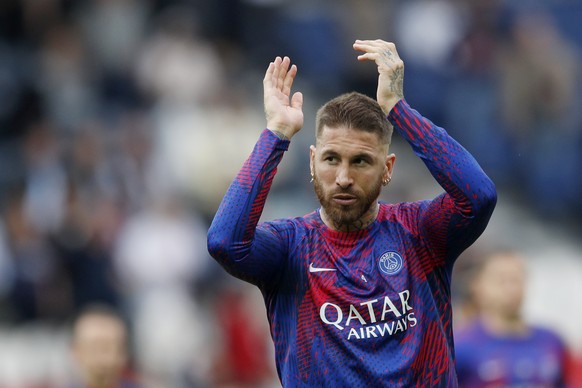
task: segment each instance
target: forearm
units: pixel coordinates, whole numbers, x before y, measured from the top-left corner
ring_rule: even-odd
[[[208,250],[212,256],[225,266],[244,259],[250,252],[255,236],[256,227],[262,213],[264,205],[279,163],[282,158],[284,151],[288,148],[289,142],[281,139],[269,130],[264,130],[250,155],[228,189],[211,224],[208,234]]]
[[[435,125],[409,106],[405,100],[401,100],[391,111],[388,118],[398,132],[411,146],[416,155],[420,157],[436,180],[450,196],[455,204],[455,208],[464,216],[470,217],[485,211],[490,211],[496,200],[496,192],[494,184],[485,173],[471,154],[441,128]]]

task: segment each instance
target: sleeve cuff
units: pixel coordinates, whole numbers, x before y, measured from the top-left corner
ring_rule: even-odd
[[[284,134],[265,128],[263,132],[263,136],[269,136],[270,138],[275,140],[275,148],[278,149],[284,150],[288,150],[289,145],[290,141]]]
[[[387,117],[389,121],[393,124],[394,124],[398,117],[400,117],[403,111],[407,111],[411,109],[409,105],[405,99],[404,98],[400,100],[399,100],[389,113]]]

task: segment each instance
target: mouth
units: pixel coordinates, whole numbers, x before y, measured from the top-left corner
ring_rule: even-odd
[[[337,204],[339,205],[348,206],[353,204],[357,201],[357,197],[353,195],[347,194],[336,194],[332,196],[332,200]]]

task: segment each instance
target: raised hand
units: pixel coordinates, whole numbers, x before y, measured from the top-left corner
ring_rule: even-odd
[[[291,97],[291,88],[297,72],[296,65],[290,65],[290,59],[287,57],[277,57],[274,61],[270,63],[265,75],[263,82],[264,90],[264,105],[267,122],[267,128],[273,131],[277,131],[290,138],[294,135],[302,128],[304,120],[303,110],[302,112],[303,97],[301,92],[295,92]]]
[[[355,50],[365,53],[356,57],[360,61],[370,60],[375,62],[378,68],[379,76],[377,94],[377,100],[384,112],[388,114],[396,104],[400,100],[404,98],[403,90],[404,70],[404,63],[400,58],[393,43],[380,40],[356,40],[353,46]]]

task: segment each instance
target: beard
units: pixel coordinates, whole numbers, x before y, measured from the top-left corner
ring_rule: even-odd
[[[357,192],[350,188],[346,189],[338,188],[327,193],[315,174],[314,179],[314,189],[322,208],[327,216],[337,229],[338,228],[354,226],[371,208],[373,203],[377,201],[381,191],[382,183],[380,178],[373,186],[371,190],[367,193]],[[340,205],[333,202],[333,196],[337,194],[348,194],[356,197],[357,199],[353,205]]]

